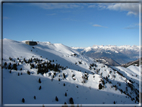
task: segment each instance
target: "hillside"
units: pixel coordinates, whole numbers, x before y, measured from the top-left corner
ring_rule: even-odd
[[[71,48],[66,46],[62,44],[53,44],[49,42],[38,42],[38,45],[30,46],[24,43],[26,41],[19,42],[21,41],[16,41],[7,39],[3,39],[3,66],[2,64],[3,70],[3,103],[6,104],[53,104],[68,105],[73,104],[76,106],[80,106],[83,104],[139,104],[139,66],[132,66],[132,72],[127,72],[127,68],[120,69],[119,67],[110,67],[102,63],[94,61],[94,59],[88,57]]]
[[[114,60],[110,58],[104,57],[96,59],[95,58],[96,61],[110,66],[120,66],[120,64]]]
[[[120,66],[127,67],[128,67],[132,65],[136,65],[139,66],[139,63],[141,59],[142,61],[142,57],[140,60],[140,58],[134,61],[129,62],[125,64],[123,64]],[[140,63],[141,65],[142,63],[142,62]]]

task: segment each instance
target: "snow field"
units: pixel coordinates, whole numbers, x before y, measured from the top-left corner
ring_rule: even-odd
[[[61,44],[54,44],[47,42],[39,42],[38,45],[30,46],[22,42],[13,41],[13,40],[4,39],[3,42],[4,49],[3,60],[3,67],[5,62],[7,62],[7,66],[3,68],[3,100],[4,104],[23,104],[22,99],[23,97],[25,100],[24,104],[63,104],[65,103],[70,104],[69,100],[72,96],[74,104],[113,104],[114,102],[117,104],[137,104],[136,99],[136,95],[131,88],[131,83],[129,80],[132,76],[132,81],[136,81],[133,84],[134,90],[139,88],[137,85],[139,76],[135,77],[130,75],[132,74],[134,75],[138,74],[138,68],[132,66],[127,68],[114,67],[112,68],[119,69],[119,72],[123,74],[123,76],[120,75],[117,70],[115,70],[103,64],[98,62],[94,62],[94,60],[84,55],[82,55],[78,52],[69,47],[65,46]],[[45,62],[49,62],[51,61],[50,65],[54,64],[56,66],[58,63],[61,66],[65,67],[65,69],[59,68],[61,72],[48,69],[48,72],[42,74],[38,73],[38,68],[36,68],[40,62],[41,65]],[[11,66],[19,63],[17,66],[17,70],[12,69],[10,74],[10,69],[8,69],[8,66],[11,62]],[[27,62],[30,58],[33,61],[29,63],[24,62],[24,57]],[[40,60],[37,64],[35,60],[34,62],[34,58]],[[31,64],[34,64],[35,67],[31,68]],[[58,97],[58,101],[55,100],[56,95]],[[38,82],[40,77],[41,83]],[[101,84],[102,88],[98,86]],[[30,75],[26,72],[29,71]],[[130,85],[129,88],[126,84]],[[127,90],[125,94],[125,92],[127,86]],[[9,59],[11,56],[12,60]],[[123,90],[121,93],[120,89]],[[67,96],[64,94],[67,93]],[[36,99],[33,97],[36,96]],[[131,97],[128,96],[131,95]],[[134,100],[131,99],[134,98]]]

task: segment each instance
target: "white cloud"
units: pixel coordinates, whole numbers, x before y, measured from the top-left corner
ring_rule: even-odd
[[[137,13],[130,11],[126,14],[129,15],[137,15]]]
[[[128,11],[127,15],[138,15],[139,11],[139,3],[107,3],[103,4],[101,3],[98,5],[99,7],[100,8],[112,10],[121,11]]]
[[[32,3],[32,5],[34,5],[44,9],[55,9],[68,8],[74,8],[83,7],[81,5],[74,3]]]
[[[101,27],[108,28],[106,27],[101,25],[95,24],[92,26],[97,27]]]
[[[126,27],[123,29],[138,29],[141,24],[139,23],[135,23],[137,24],[133,24]]]
[[[93,5],[88,5],[88,8],[95,8],[96,6],[96,4],[91,4]]]

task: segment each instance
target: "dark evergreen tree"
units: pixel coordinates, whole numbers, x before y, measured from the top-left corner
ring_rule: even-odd
[[[8,66],[8,69],[11,69],[11,62]]]
[[[34,99],[36,99],[36,96],[34,96]]]
[[[5,62],[4,64],[5,68],[7,66],[7,62]]]
[[[41,90],[41,86],[40,85],[39,90]]]
[[[12,61],[12,58],[10,56],[9,59],[10,60]]]
[[[100,83],[99,85],[99,89],[102,89],[102,85]]]
[[[69,100],[70,104],[74,104],[74,103],[72,96]]]
[[[58,81],[60,81],[60,78],[58,78]]]
[[[28,69],[27,74],[30,75],[30,71]]]
[[[58,101],[57,95],[55,98],[56,101]]]
[[[17,70],[17,64],[13,64],[13,69],[16,70]]]
[[[41,79],[39,78],[38,82],[41,83]]]
[[[63,78],[66,78],[65,74],[63,72]]]
[[[65,91],[65,96],[67,96],[67,93]]]
[[[22,102],[25,103],[25,99],[23,98],[22,97]]]
[[[62,85],[65,86],[65,83]]]

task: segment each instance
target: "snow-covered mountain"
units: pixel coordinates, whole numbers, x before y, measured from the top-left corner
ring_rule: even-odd
[[[25,44],[25,41],[19,42],[21,41],[16,41],[7,39],[3,39],[3,64],[1,65],[3,69],[3,104],[39,104],[43,105],[48,104],[48,106],[52,104],[60,104],[57,106],[69,105],[80,106],[84,104],[139,104],[139,81],[140,75],[139,66],[131,66],[127,68],[122,67],[118,66],[112,66],[110,67],[102,63],[94,61],[95,60],[87,56],[83,55],[79,52],[73,49],[62,44],[53,44],[49,42],[40,42],[36,45],[32,46]]]
[[[92,58],[98,59],[99,58],[112,58],[110,59],[114,60],[119,63],[122,64],[129,63],[127,62],[133,61],[139,58],[139,54],[140,46],[133,45],[133,46],[126,45],[122,46],[108,45],[93,45],[95,46],[85,48],[73,47],[72,48]]]

